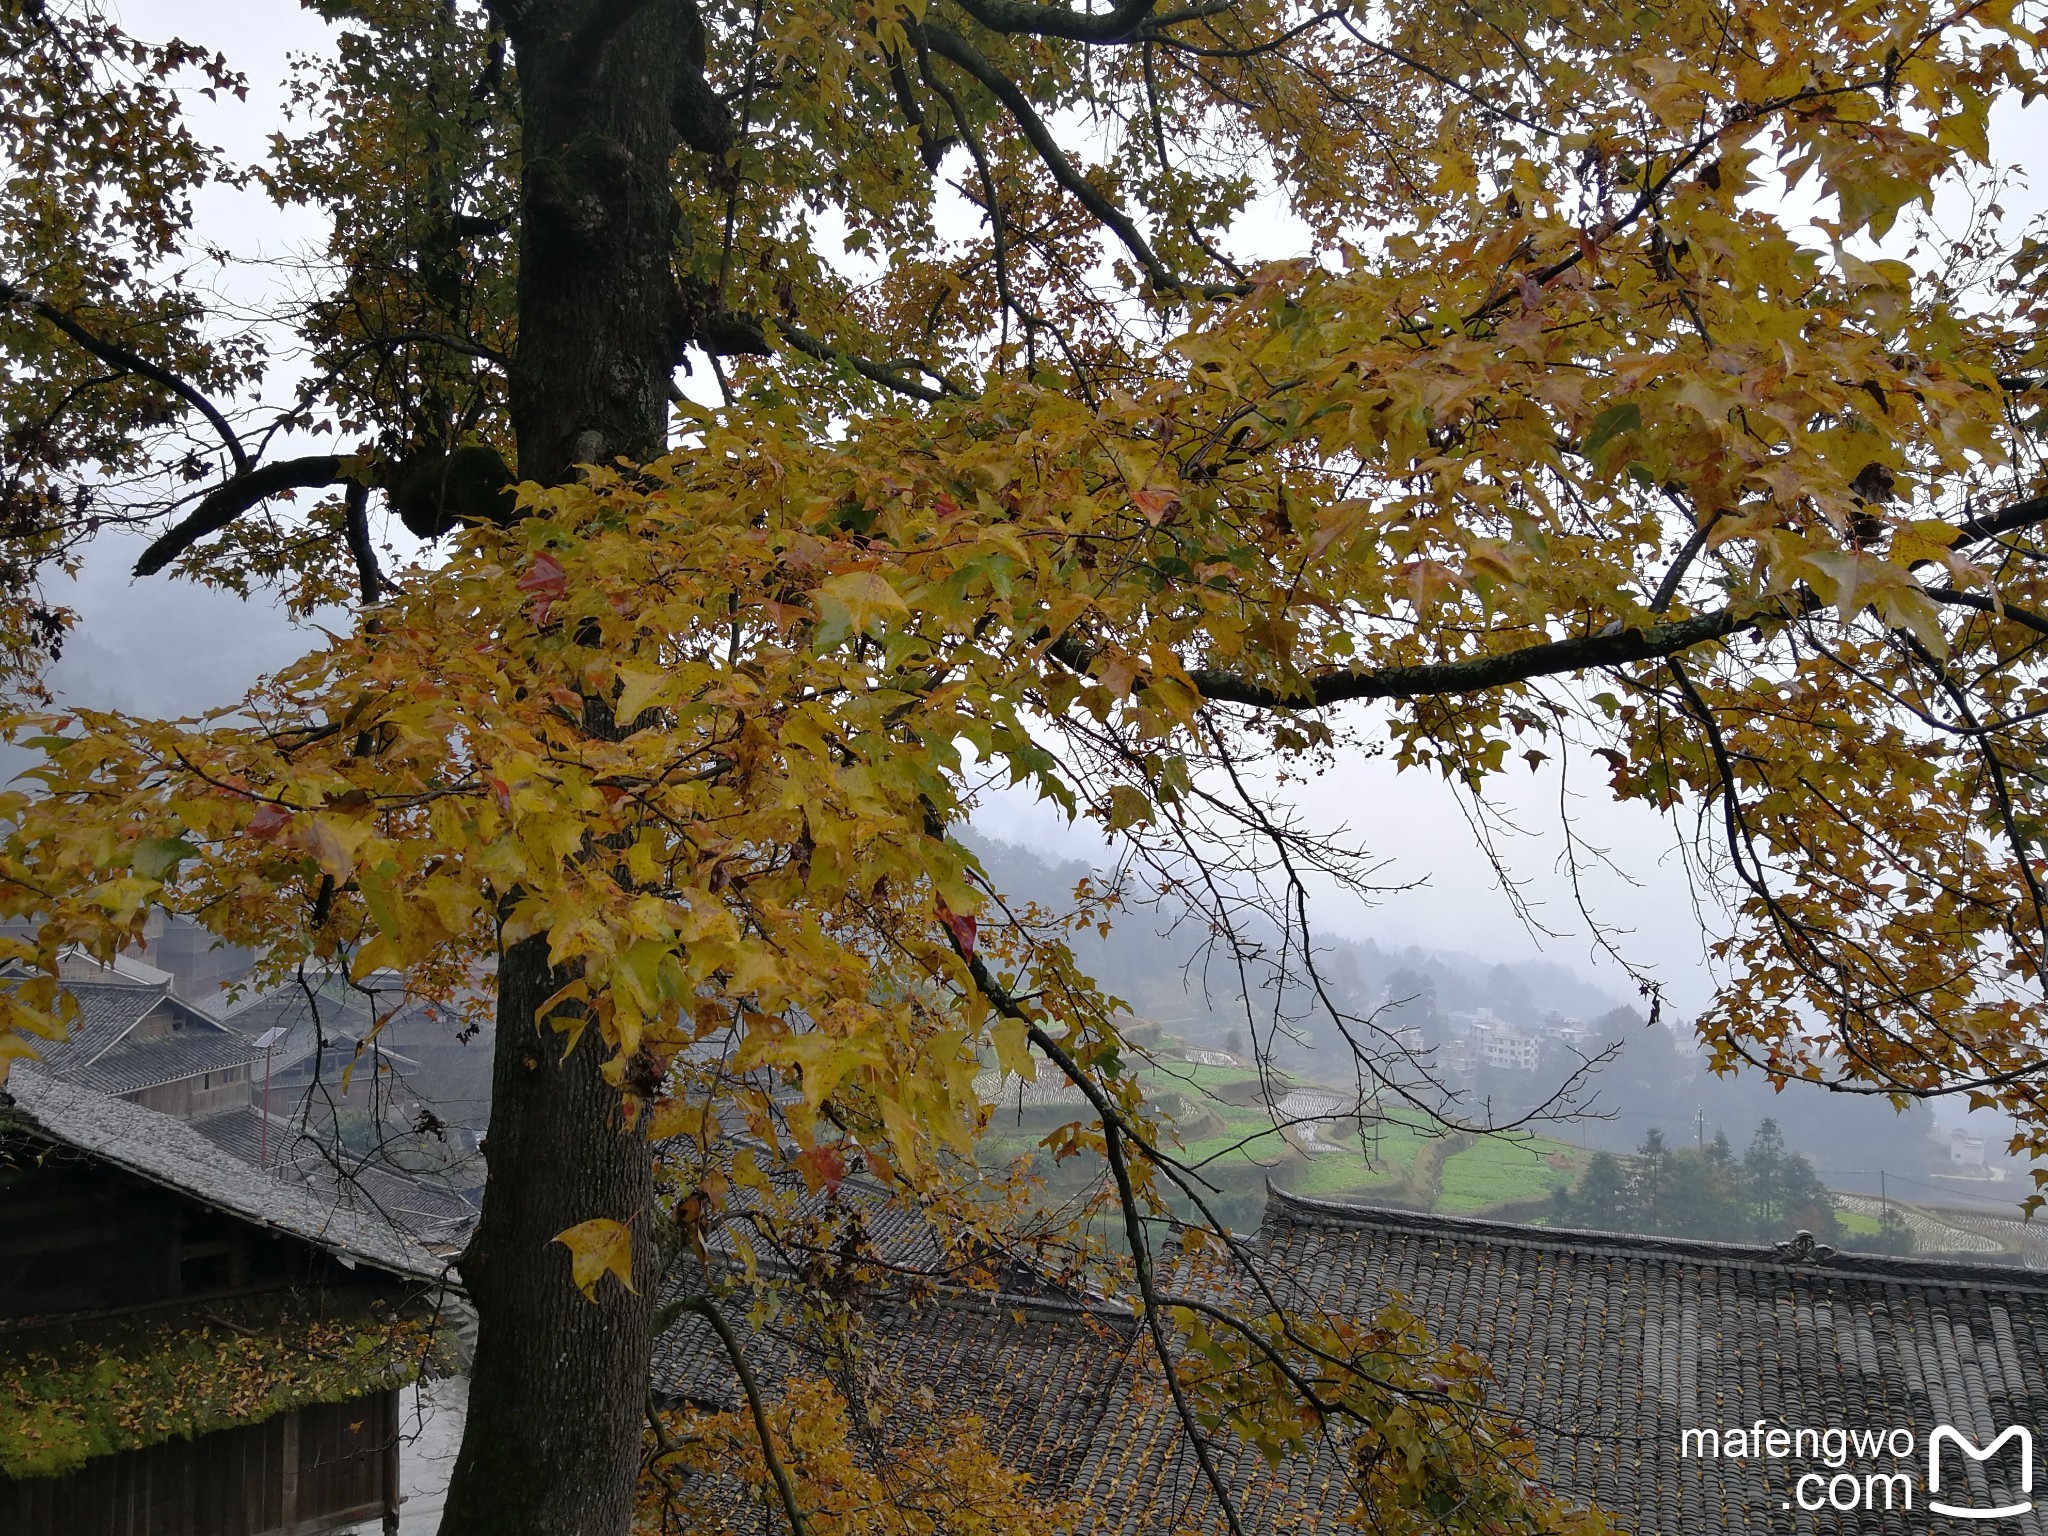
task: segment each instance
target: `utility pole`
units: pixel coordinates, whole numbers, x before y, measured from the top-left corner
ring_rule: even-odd
[[[265,1070],[261,1112],[259,1140],[259,1167],[267,1170],[267,1147],[269,1118],[268,1109],[272,1056],[275,1048],[288,1031],[282,1027],[273,1027],[262,1034],[254,1042],[254,1046],[264,1053]]]
[[[1704,1130],[1706,1121],[1703,1106],[1696,1106],[1694,1120],[1697,1147],[1703,1154],[1704,1148]]]

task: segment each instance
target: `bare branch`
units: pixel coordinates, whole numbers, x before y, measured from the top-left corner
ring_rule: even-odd
[[[1216,1499],[1232,1536],[1243,1536],[1242,1523],[1231,1493],[1214,1461],[1212,1450],[1188,1402],[1165,1332],[1148,1239],[1124,1157],[1118,1123],[1106,1119],[1101,1122],[1106,1155],[1117,1189],[1127,1237],[1131,1249],[1147,1327],[1176,1411],[1195,1454],[1196,1460]]]
[[[753,1417],[766,1464],[791,1527],[792,1536],[807,1536],[808,1529],[791,1479],[777,1447],[759,1386],[737,1337],[710,1297],[698,1297],[685,1308],[704,1317],[719,1337],[735,1370]]]
[[[1128,44],[1156,34],[1163,28],[1220,14],[1230,9],[1234,0],[1204,0],[1200,4],[1154,16],[1157,0],[1124,0],[1103,13],[1089,14],[1059,6],[1026,4],[1018,0],[956,0],[957,5],[980,25],[994,32],[1052,37],[1093,44]]]
[[[191,384],[165,369],[114,343],[104,340],[64,312],[15,285],[0,280],[0,305],[24,300],[27,308],[95,357],[165,387],[201,413],[214,428],[235,464],[238,475],[248,473],[251,465],[239,437],[219,409]]]
[[[795,349],[822,361],[842,363],[861,375],[900,393],[932,404],[947,397],[972,398],[971,392],[950,378],[919,365],[913,365],[941,380],[937,387],[921,383],[896,367],[880,363],[838,347],[785,323],[778,322],[777,330]]]
[[[1144,235],[1120,208],[1089,183],[1063,151],[1024,92],[968,42],[944,27],[927,24],[917,33],[929,49],[969,73],[1001,103],[1057,182],[1118,238],[1140,264],[1153,288],[1164,293],[1191,291],[1213,297],[1237,297],[1245,291],[1240,285],[1191,285],[1171,272],[1152,250]]]

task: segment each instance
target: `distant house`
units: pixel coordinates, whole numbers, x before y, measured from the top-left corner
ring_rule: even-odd
[[[243,1038],[258,1038],[275,1029],[282,1032],[266,1056],[272,1092],[288,1092],[318,1083],[336,1097],[368,1103],[373,1082],[416,1071],[419,1063],[394,1047],[394,1033],[377,1027],[405,1006],[402,977],[383,971],[369,978],[361,991],[332,974],[303,985],[292,981],[215,1005],[212,1016]]]
[[[442,1247],[459,1247],[475,1220],[476,1208],[452,1189],[417,1177],[382,1154],[377,1114],[392,1107],[364,1087],[379,1073],[409,1069],[413,1064],[371,1038],[371,1011],[358,999],[282,986],[215,1013],[180,997],[169,974],[123,955],[107,966],[75,951],[60,956],[59,979],[78,1007],[65,1040],[39,1045],[39,1058],[23,1069],[185,1119],[224,1152],[315,1191],[326,1201],[355,1208]],[[344,1139],[338,1116],[352,1107],[368,1129],[353,1148]],[[473,1155],[474,1138],[457,1131],[453,1156]],[[352,1060],[356,1065],[352,1102],[341,1080]],[[320,1083],[319,1115],[312,1114],[315,1082]],[[258,1048],[268,1032],[274,1045]]]
[[[435,1338],[433,1301],[445,1264],[391,1225],[230,1157],[188,1124],[31,1069],[15,1071],[0,1099],[0,1530],[11,1536],[313,1536],[374,1520],[396,1530],[399,1444],[397,1388],[418,1374]]]
[[[247,1039],[175,994],[170,974],[124,957],[108,967],[74,952],[61,957],[59,977],[79,1009],[64,1040],[39,1046],[39,1070],[64,1081],[189,1120],[249,1102],[252,1069],[261,1070]]]
[[[2048,1423],[2048,1277],[2010,1268],[1842,1254],[1808,1240],[1766,1248],[1549,1229],[1332,1204],[1274,1192],[1251,1250],[1283,1303],[1315,1313],[1365,1319],[1397,1295],[1445,1342],[1468,1344],[1492,1364],[1495,1402],[1532,1432],[1550,1488],[1604,1508],[1638,1536],[1794,1531],[1841,1535],[1957,1529],[1925,1511],[1932,1432],[1948,1424],[1984,1448],[2006,1427]],[[1032,1497],[1078,1504],[1087,1536],[1172,1536],[1227,1528],[1180,1429],[1141,1323],[1123,1308],[1044,1295],[955,1292],[931,1285],[871,1294],[862,1305],[858,1364],[849,1364],[845,1327],[815,1338],[786,1326],[744,1337],[753,1372],[771,1394],[796,1377],[851,1376],[863,1398],[889,1405],[874,1433],[903,1437],[971,1402],[998,1457],[1029,1477]],[[1346,1430],[1339,1424],[1311,1457],[1270,1465],[1252,1448],[1219,1432],[1212,1447],[1249,1534],[1283,1536],[1353,1531]],[[653,1387],[659,1402],[717,1409],[743,1406],[725,1349],[701,1319],[688,1317],[657,1345]],[[2012,1447],[1984,1460],[1949,1451],[1937,1497],[1982,1512],[2028,1499]],[[1755,1437],[1763,1430],[1877,1432],[1885,1448],[1842,1460],[1804,1440],[1797,1455]],[[760,1509],[734,1484],[698,1491],[713,1507],[704,1532],[760,1530]],[[1998,1528],[2040,1532],[2038,1510]],[[1866,1493],[1913,1504],[1859,1506]],[[1168,1283],[1182,1289],[1204,1283],[1185,1273]]]
[[[1535,1038],[1517,1031],[1502,1029],[1490,1031],[1481,1037],[1480,1047],[1483,1059],[1490,1067],[1532,1073],[1538,1067],[1540,1046]]]
[[[358,1154],[373,1126],[383,1170],[433,1175],[441,1188],[481,1193],[480,1129],[488,1113],[488,1044],[462,1046],[457,1025],[434,1005],[410,997],[398,972],[379,971],[354,983],[338,972],[251,992],[214,1010],[221,1023],[252,1041],[273,1038],[259,1073],[269,1081],[272,1108],[293,1107],[293,1140],[306,1163],[333,1162],[340,1118],[353,1118]],[[251,1111],[237,1135],[253,1149],[263,1141],[262,1117]],[[379,1162],[351,1163],[374,1175]],[[251,1101],[262,1108],[260,1092]]]

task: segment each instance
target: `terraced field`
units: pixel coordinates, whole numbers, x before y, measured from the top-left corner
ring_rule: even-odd
[[[1262,1205],[1267,1182],[1302,1195],[1468,1213],[1526,1210],[1577,1174],[1578,1150],[1548,1139],[1446,1135],[1411,1113],[1349,1115],[1356,1103],[1341,1090],[1274,1076],[1266,1084],[1244,1067],[1172,1061],[1144,1067],[1141,1076],[1149,1098],[1171,1110],[1169,1144],[1239,1205]],[[1020,1124],[1013,1082],[1001,1099],[982,1156],[994,1162],[1031,1154],[1046,1131],[1077,1112],[1049,1096],[1027,1095]],[[1083,1173],[1076,1159],[1055,1180],[1069,1186]],[[1265,1102],[1269,1091],[1279,1106],[1279,1126]],[[1050,1158],[1041,1158],[1041,1171],[1051,1175]]]

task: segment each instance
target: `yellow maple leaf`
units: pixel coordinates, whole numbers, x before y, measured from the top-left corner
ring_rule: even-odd
[[[611,1272],[630,1293],[636,1291],[632,1276],[631,1235],[625,1224],[606,1218],[594,1218],[557,1233],[553,1240],[569,1248],[572,1255],[572,1280],[588,1299],[595,1300],[595,1286],[606,1272]]]
[[[850,634],[869,632],[878,622],[909,612],[909,606],[885,577],[871,569],[844,573],[825,581],[815,591],[821,621],[820,642],[829,644]]]
[[[664,670],[651,668],[620,667],[618,675],[621,686],[614,707],[615,718],[623,725],[631,723],[655,700],[656,696],[670,680],[670,674]]]

